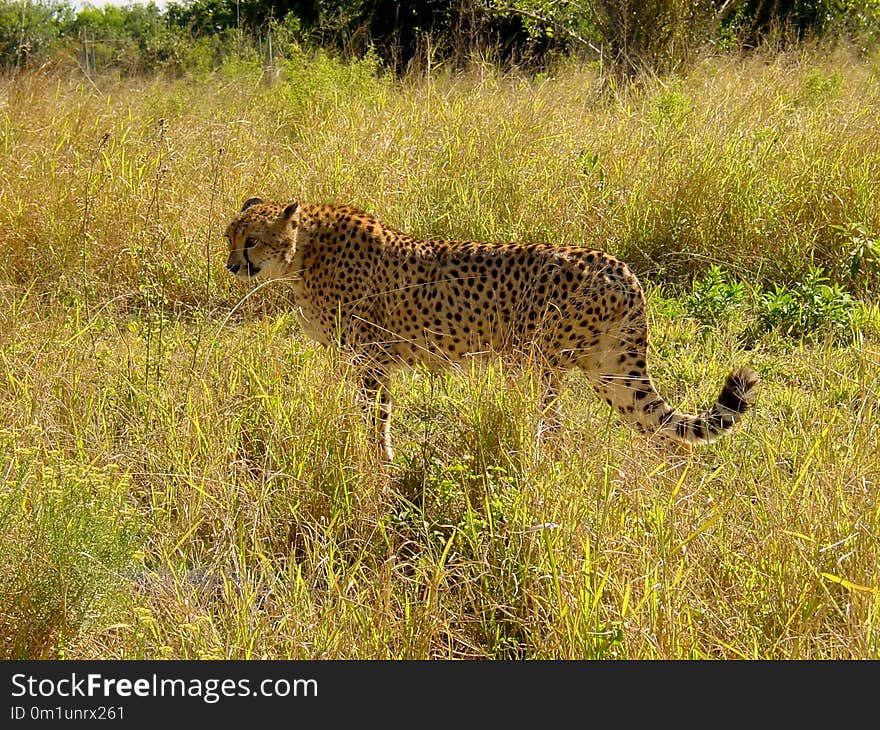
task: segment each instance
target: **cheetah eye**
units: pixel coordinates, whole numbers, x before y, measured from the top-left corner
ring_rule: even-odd
[[[256,245],[257,241],[257,239],[251,237],[247,237],[245,241],[244,246],[245,250],[251,248]]]

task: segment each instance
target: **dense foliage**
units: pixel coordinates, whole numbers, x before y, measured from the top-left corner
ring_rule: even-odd
[[[413,63],[466,62],[476,53],[506,64],[542,64],[561,53],[588,54],[627,77],[645,68],[663,72],[687,66],[703,47],[751,46],[819,35],[874,40],[880,27],[880,0],[627,0],[587,0],[581,3],[544,0],[439,0],[392,2],[385,0],[278,0],[174,0],[161,8],[154,3],[76,9],[66,0],[0,0],[0,58],[7,68],[45,60],[48,56],[65,52],[92,71],[113,66],[132,73],[155,68],[179,69],[216,67],[231,55],[255,55],[271,62],[295,48],[320,47],[355,56],[374,52],[385,66],[401,72]]]

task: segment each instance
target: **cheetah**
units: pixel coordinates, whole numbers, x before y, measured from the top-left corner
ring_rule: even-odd
[[[735,369],[728,377],[714,406],[695,416],[669,406],[650,380],[646,358],[648,339],[645,296],[638,279],[625,263],[597,249],[541,243],[483,243],[468,241],[419,240],[391,228],[367,212],[349,206],[299,203],[279,204],[250,197],[225,230],[229,248],[226,269],[241,280],[282,279],[290,282],[303,331],[322,345],[336,344],[350,353],[358,366],[362,397],[369,404],[381,458],[392,461],[390,375],[396,367],[424,365],[431,369],[500,355],[538,364],[543,389],[538,437],[559,427],[557,399],[561,377],[574,366],[584,371],[596,392],[632,427],[669,445],[709,442],[731,429],[753,402],[759,376],[749,368]]]

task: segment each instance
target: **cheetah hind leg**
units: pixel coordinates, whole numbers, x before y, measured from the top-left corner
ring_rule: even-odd
[[[536,435],[535,449],[537,454],[559,431],[561,426],[561,415],[559,403],[559,397],[560,383],[563,372],[556,370],[544,370],[541,375],[541,390],[540,413]]]
[[[393,402],[389,386],[389,378],[388,373],[382,370],[370,369],[363,376],[361,391],[361,397],[368,411],[372,436],[376,441],[380,458],[386,466],[393,461],[394,454],[391,436],[391,414]]]

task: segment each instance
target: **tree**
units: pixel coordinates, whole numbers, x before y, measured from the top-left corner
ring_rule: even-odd
[[[69,27],[75,14],[70,5],[63,1],[34,2],[30,0],[20,0],[13,2],[9,0],[0,0],[0,55],[5,65],[22,65],[32,58],[46,52]]]

